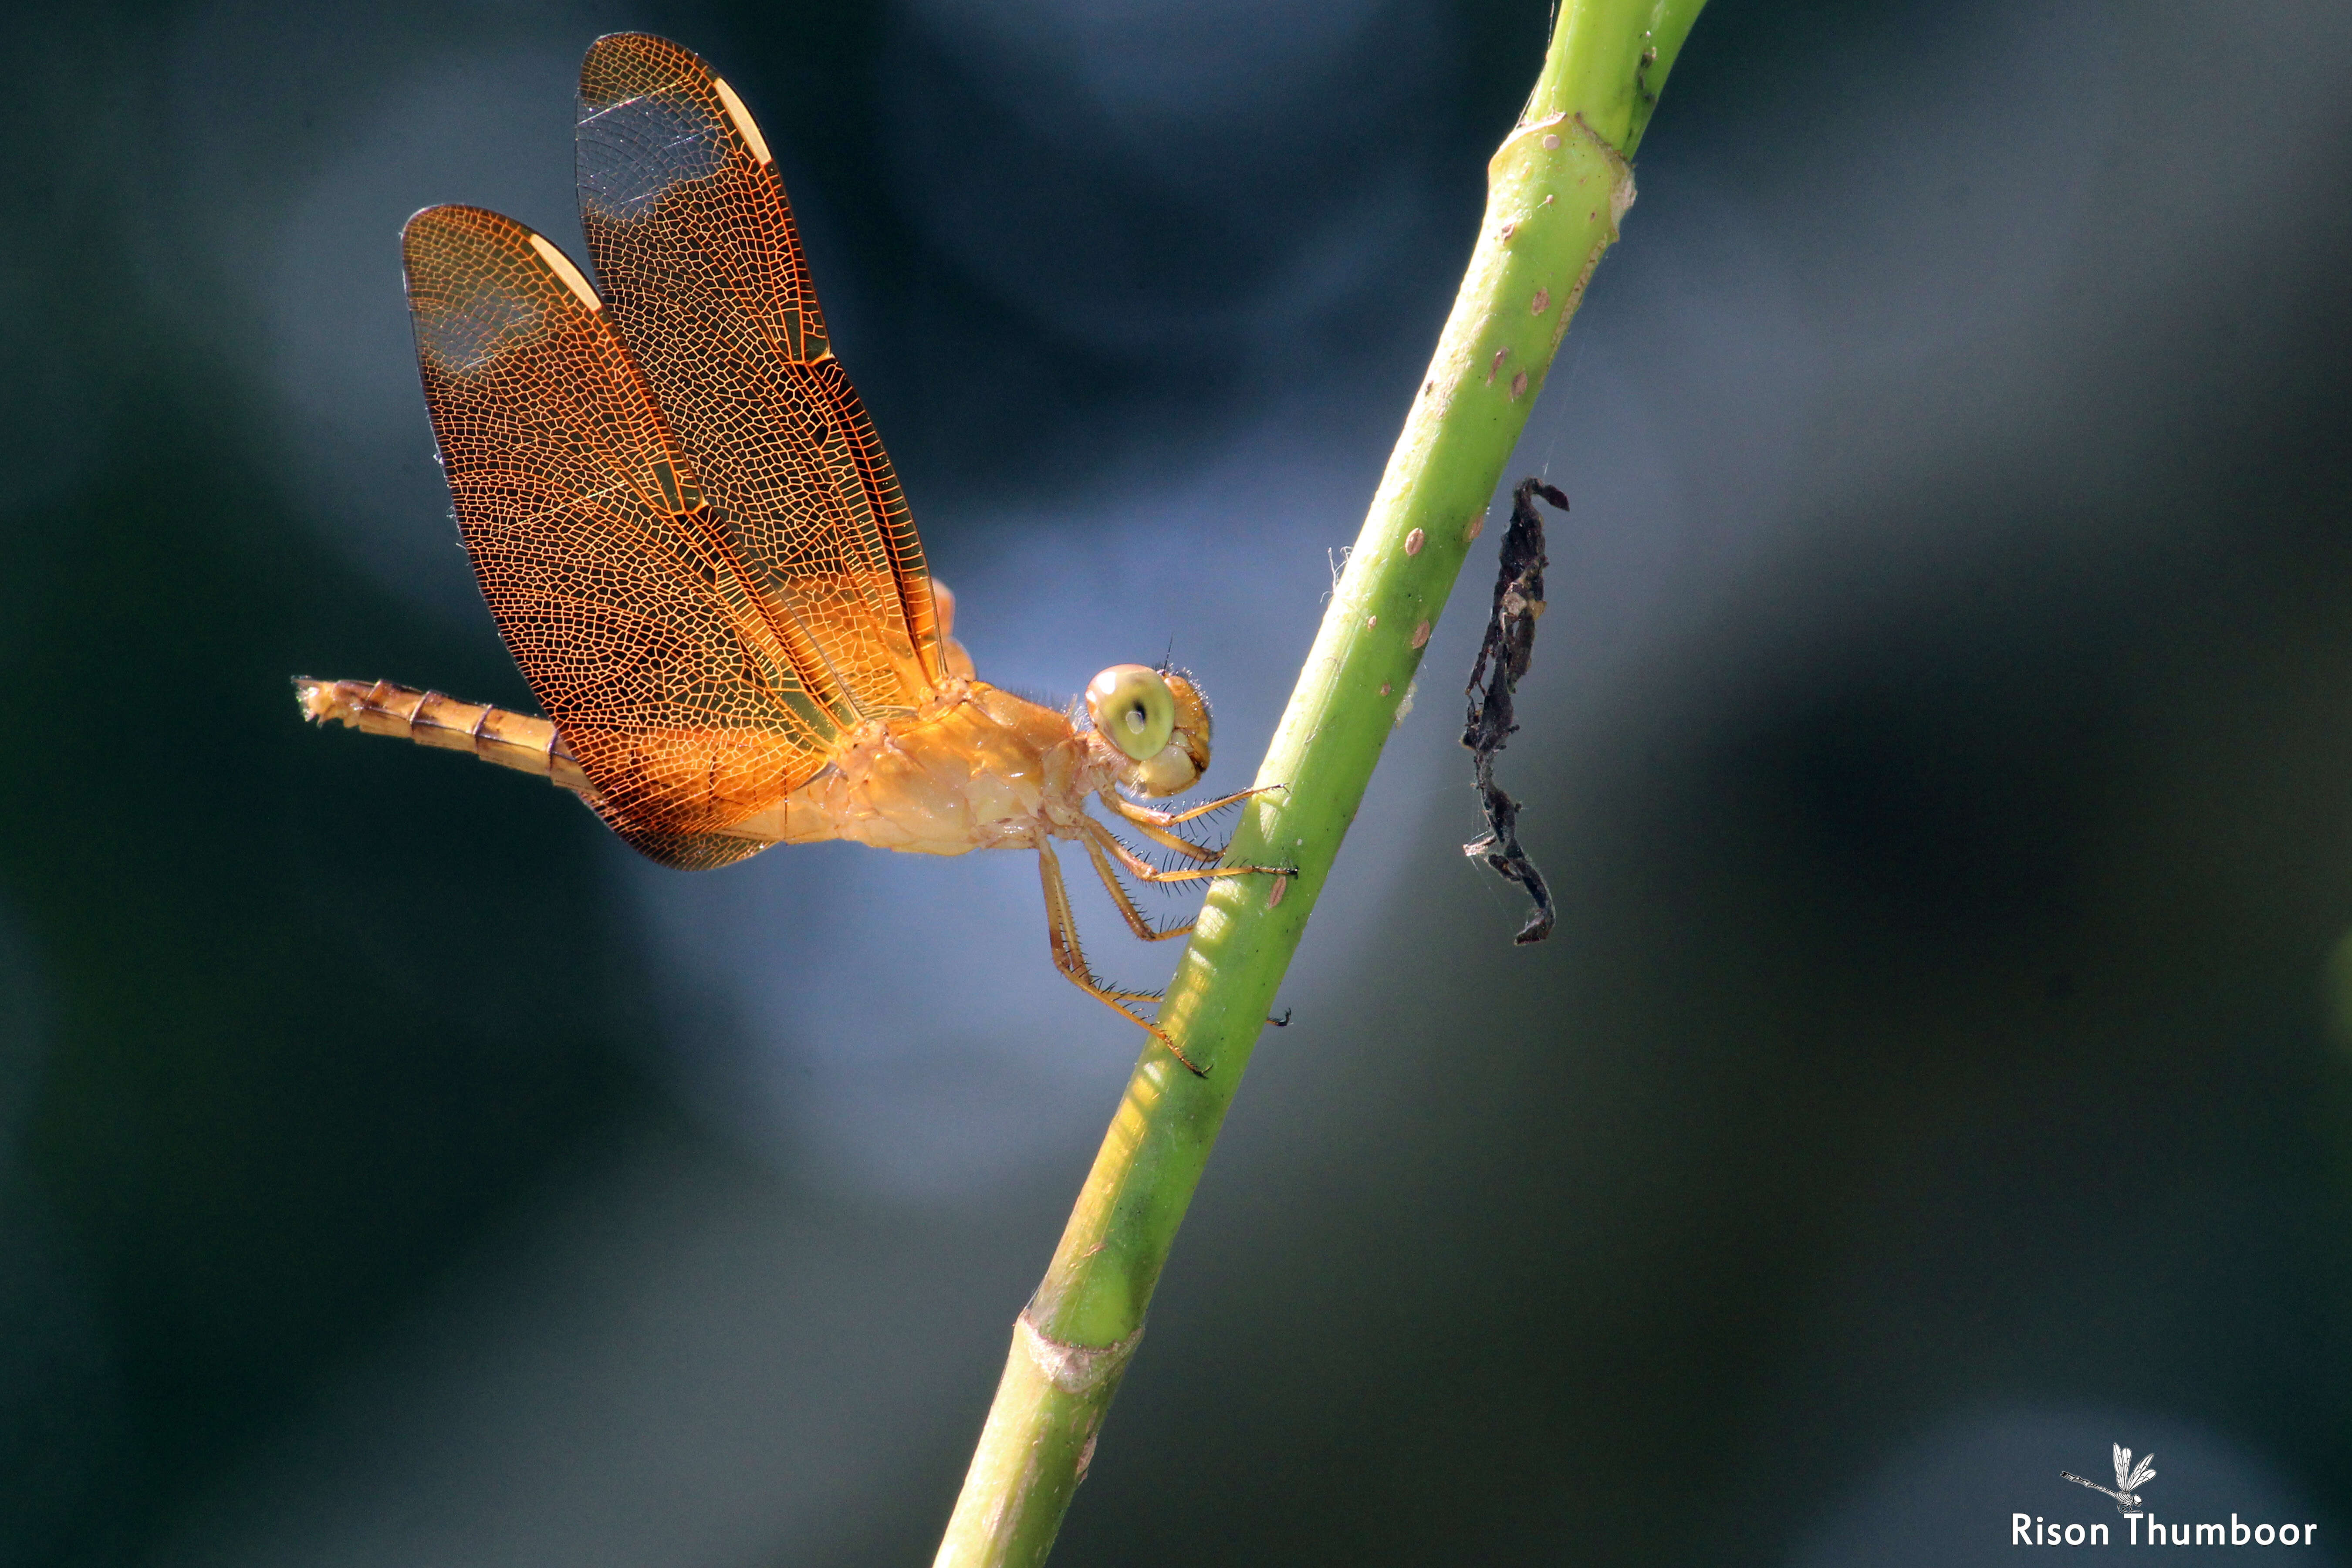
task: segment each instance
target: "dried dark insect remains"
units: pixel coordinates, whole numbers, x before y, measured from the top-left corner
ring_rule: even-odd
[[[1570,507],[1565,493],[1540,479],[1529,477],[1515,488],[1510,524],[1503,542],[1491,616],[1465,690],[1469,702],[1462,744],[1474,752],[1475,779],[1489,828],[1485,836],[1463,847],[1465,856],[1482,856],[1496,873],[1525,887],[1535,908],[1513,941],[1521,946],[1545,940],[1554,928],[1555,909],[1543,878],[1519,845],[1516,833],[1517,804],[1494,782],[1494,760],[1516,729],[1512,696],[1530,664],[1536,626],[1545,608],[1543,574],[1547,564],[1542,520],[1535,503],[1538,498],[1564,512]]]

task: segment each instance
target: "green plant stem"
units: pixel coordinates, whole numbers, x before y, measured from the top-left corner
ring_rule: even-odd
[[[1281,980],[1414,676],[1430,632],[1460,571],[1580,295],[1633,195],[1627,158],[1703,0],[1569,0],[1522,119],[1490,161],[1487,207],[1457,300],[1256,782],[1277,788],[1254,801],[1235,830],[1229,860],[1297,867],[1288,882],[1253,876],[1214,885],[1159,1017],[1208,1076],[1195,1079],[1156,1043],[1139,1059],[1045,1279],[1016,1322],[1012,1352],[936,1563],[958,1568],[1043,1563],[1090,1458],[1104,1415],[1142,1331],[1144,1311]]]

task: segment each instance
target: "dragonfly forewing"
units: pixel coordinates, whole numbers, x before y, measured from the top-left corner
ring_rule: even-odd
[[[597,278],[614,321],[699,474],[716,516],[761,596],[806,627],[835,676],[866,715],[887,718],[919,707],[944,677],[940,631],[920,542],[894,470],[847,375],[833,354],[787,198],[764,142],[740,100],[692,52],[646,34],[616,34],[599,40],[583,64],[576,144],[582,222]]]

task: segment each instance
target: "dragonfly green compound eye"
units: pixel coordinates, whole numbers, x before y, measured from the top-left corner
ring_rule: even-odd
[[[1144,666],[1130,664],[1111,667],[1096,675],[1086,691],[1087,706],[1097,728],[1129,757],[1139,762],[1153,758],[1169,744],[1174,728],[1175,704],[1168,685],[1159,673]]]

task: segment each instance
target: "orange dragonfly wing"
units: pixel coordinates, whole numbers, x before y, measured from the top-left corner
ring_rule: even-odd
[[[758,128],[733,91],[691,52],[646,34],[615,34],[598,40],[583,62],[576,145],[582,221],[606,308],[698,471],[714,515],[763,599],[806,627],[860,712],[883,717],[917,709],[943,677],[940,631],[922,548],[895,473],[849,379],[833,356],[787,198]]]
[[[792,616],[777,615],[702,499],[702,483],[592,289],[559,249],[520,224],[481,209],[446,205],[419,212],[404,229],[403,250],[422,380],[459,523],[483,593],[525,678],[596,791],[598,811],[631,844],[666,864],[702,868],[755,853],[760,844],[715,836],[814,775],[860,715],[818,643]]]

